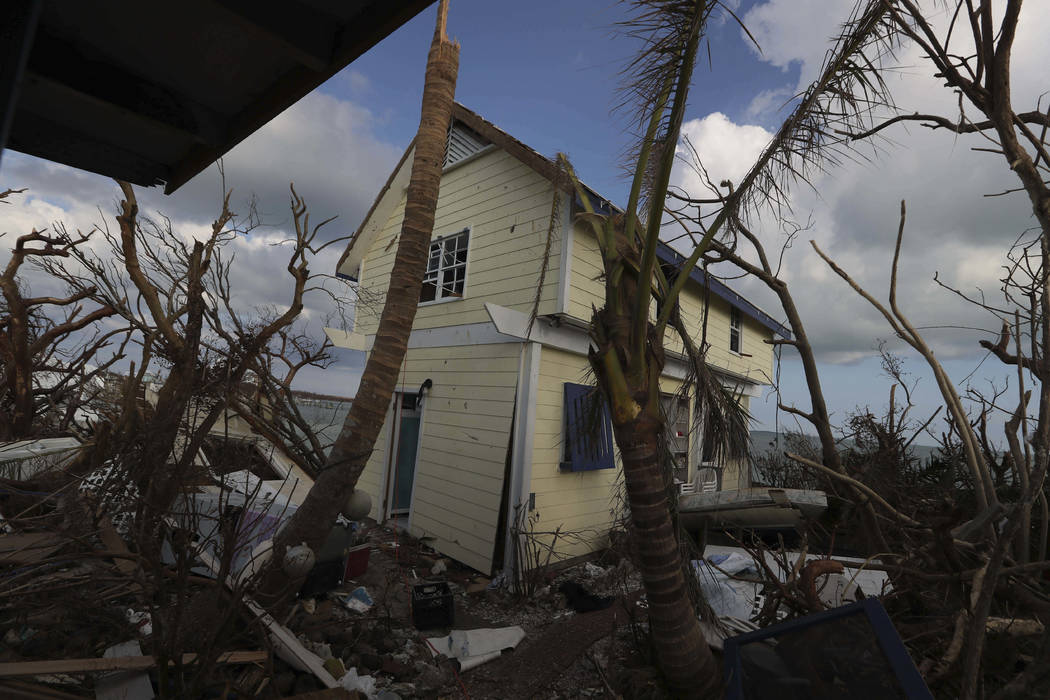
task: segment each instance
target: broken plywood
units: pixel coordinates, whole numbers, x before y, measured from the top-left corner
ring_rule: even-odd
[[[38,533],[21,533],[0,535],[0,565],[22,565],[38,563],[59,549],[67,540],[52,533],[40,532]]]

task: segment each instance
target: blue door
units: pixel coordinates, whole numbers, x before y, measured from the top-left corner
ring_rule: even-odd
[[[417,460],[417,452],[421,422],[421,416],[416,404],[414,395],[402,395],[398,414],[398,428],[392,473],[391,500],[390,515],[406,515],[410,512],[412,488]]]

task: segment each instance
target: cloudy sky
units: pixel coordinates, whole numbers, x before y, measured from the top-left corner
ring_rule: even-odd
[[[792,216],[812,226],[786,254],[785,271],[820,359],[830,407],[840,422],[856,406],[883,409],[889,387],[872,355],[880,339],[893,340],[883,320],[830,274],[805,242],[811,237],[880,299],[885,296],[900,199],[908,200],[909,216],[900,290],[907,313],[923,328],[953,377],[979,388],[1003,384],[1009,374],[987,361],[976,342],[999,324],[933,284],[933,273],[962,290],[995,294],[1006,249],[1033,221],[1025,196],[984,197],[1016,186],[1000,157],[971,150],[986,142],[914,126],[893,128],[875,153],[822,175],[792,193]],[[265,226],[237,244],[236,286],[244,304],[281,304],[288,287],[279,283],[284,264],[280,242],[288,225],[288,182],[308,200],[313,218],[339,216],[328,228],[330,237],[353,232],[416,128],[426,53],[433,26],[433,7],[414,19],[326,84],[262,128],[225,157],[226,179],[241,210],[250,194],[257,197]],[[609,0],[539,0],[528,3],[452,0],[448,32],[462,43],[457,99],[546,155],[567,151],[582,178],[612,200],[623,204],[628,186],[620,162],[630,140],[624,116],[613,112],[618,74],[634,47],[615,32],[625,9]],[[786,103],[816,75],[839,23],[848,15],[853,0],[744,0],[733,5],[762,48],[751,45],[733,21],[717,21],[710,30],[710,62],[705,51],[697,72],[684,130],[714,179],[741,177],[787,112]],[[105,218],[111,223],[118,189],[103,177],[7,151],[0,167],[0,188],[28,187],[28,192],[0,210],[0,230],[13,234],[62,222],[84,230]],[[1050,51],[1043,29],[1050,25],[1050,8],[1034,2],[1025,5],[1013,58],[1015,105],[1031,110],[1050,82],[1045,73]],[[216,215],[221,187],[216,169],[209,169],[169,198],[154,189],[139,192],[142,208],[167,214],[185,237],[203,230]],[[905,47],[888,79],[900,109],[957,116],[957,102],[930,74],[929,66],[911,49]],[[304,388],[352,395],[363,362],[347,352],[333,369],[304,376]],[[780,374],[785,400],[808,406],[799,365],[786,349]],[[919,413],[937,405],[932,378],[910,354],[902,353],[919,386]],[[760,428],[791,423],[770,399],[752,403]],[[776,300],[750,280],[730,282],[778,318]],[[768,248],[777,249],[782,238],[775,226],[763,223],[759,228]],[[319,295],[307,305],[311,319],[326,315],[329,303]],[[674,177],[678,186],[703,194],[685,167]],[[315,269],[334,269],[337,250],[315,262]]]

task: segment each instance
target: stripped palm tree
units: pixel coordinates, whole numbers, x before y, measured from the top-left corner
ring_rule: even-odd
[[[383,424],[405,354],[420,295],[434,221],[448,128],[451,118],[458,69],[459,45],[445,36],[449,0],[440,0],[436,27],[428,58],[422,101],[420,125],[414,143],[415,151],[407,194],[405,213],[387,295],[373,349],[368,358],[359,387],[343,427],[328,456],[327,462],[301,506],[276,539],[274,551],[280,555],[291,544],[304,542],[317,552],[345,504],[367,462]],[[270,576],[263,587],[265,593],[276,594],[280,589],[280,577]]]
[[[715,697],[721,688],[719,667],[701,635],[672,515],[674,496],[662,458],[665,422],[661,409],[659,380],[665,363],[664,341],[669,326],[678,333],[691,360],[696,396],[722,432],[721,443],[731,452],[747,442],[747,417],[710,371],[678,314],[678,299],[689,273],[716,237],[730,232],[733,223],[760,206],[781,204],[790,179],[804,177],[808,166],[836,156],[840,139],[829,138],[828,124],[859,119],[885,101],[885,88],[879,76],[878,59],[889,47],[895,34],[886,21],[883,0],[866,0],[847,21],[818,81],[806,92],[762,155],[731,195],[718,201],[718,211],[680,270],[669,281],[656,259],[670,177],[698,48],[716,0],[631,0],[635,15],[626,28],[644,47],[626,74],[625,103],[637,109],[641,135],[635,153],[632,184],[625,212],[610,214],[595,212],[589,191],[580,183],[564,155],[558,161],[568,173],[584,210],[578,219],[593,230],[602,252],[606,303],[592,315],[590,362],[610,409],[616,443],[620,451],[638,564],[648,600],[650,628],[657,661],[673,694],[683,697]]]

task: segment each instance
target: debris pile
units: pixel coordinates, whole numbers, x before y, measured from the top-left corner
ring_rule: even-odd
[[[502,670],[533,640],[532,655],[543,648],[544,633],[573,618],[587,619],[590,610],[607,610],[627,589],[641,585],[628,563],[606,568],[589,562],[546,574],[545,585],[528,600],[511,591],[505,576],[492,579],[465,568],[398,530],[354,522],[339,525],[328,540],[339,553],[311,552],[306,583],[290,609],[266,611],[253,598],[247,583],[269,555],[267,544],[297,505],[276,492],[260,496],[249,480],[183,487],[157,534],[163,544],[154,558],[140,546],[135,523],[137,492],[114,465],[105,464],[81,477],[74,474],[65,457],[35,467],[26,479],[0,479],[0,631],[0,696],[34,692],[51,697],[217,697],[234,692],[240,697],[282,698],[324,691],[350,693],[339,697],[385,698],[436,697],[468,691],[473,698],[502,696],[486,685]],[[599,693],[602,685],[593,668],[584,665],[579,688]],[[597,640],[617,628],[603,625]],[[526,679],[536,671],[520,668],[516,672]],[[571,665],[583,657],[578,653],[565,658]],[[335,575],[330,573],[329,560],[339,562]]]
[[[36,467],[27,479],[0,479],[0,631],[0,695],[33,692],[51,697],[259,697],[347,697],[392,700],[416,697],[593,697],[650,693],[659,686],[648,651],[647,605],[639,576],[627,555],[546,567],[530,574],[533,584],[527,594],[502,573],[491,578],[466,568],[397,529],[367,521],[339,522],[319,551],[292,547],[280,568],[306,579],[293,603],[267,611],[253,596],[253,580],[270,556],[270,541],[298,506],[280,486],[261,494],[258,482],[223,478],[182,488],[155,535],[162,544],[154,554],[143,543],[136,517],[137,492],[110,463],[80,477],[74,474],[67,456]],[[709,644],[717,650],[734,648],[734,638],[815,612],[829,611],[891,591],[877,561],[812,556],[806,552],[710,545],[691,565],[706,604],[701,619]]]

